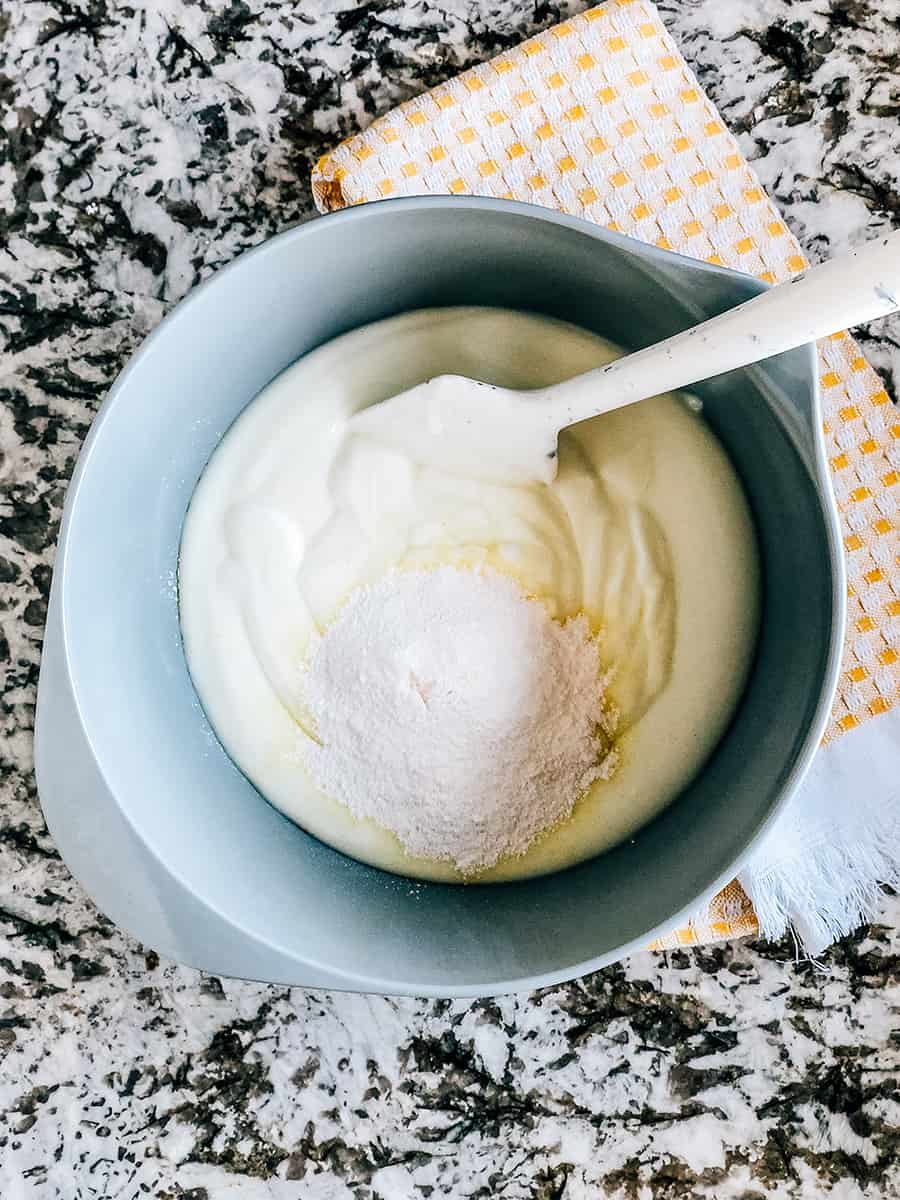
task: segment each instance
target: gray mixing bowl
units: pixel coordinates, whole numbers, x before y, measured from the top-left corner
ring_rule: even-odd
[[[103,911],[146,943],[174,959],[221,974],[318,987],[447,996],[490,994],[563,980],[610,962],[676,922],[727,880],[800,781],[823,730],[835,684],[843,621],[844,588],[837,524],[822,450],[814,352],[808,348],[699,387],[710,423],[735,462],[755,513],[764,565],[763,627],[752,677],[734,722],[694,784],[632,841],[576,868],[519,884],[463,887],[416,883],[358,864],[311,838],[264,801],[221,750],[196,699],[181,648],[175,582],[182,521],[197,479],[221,436],[255,394],[299,355],[355,326],[420,306],[477,304],[528,308],[581,325],[634,349],[754,295],[763,286],[749,277],[685,260],[547,210],[485,199],[437,197],[396,200],[364,206],[292,229],[242,257],[191,294],[147,341],[117,382],[95,422],[69,492],[54,581],[38,704],[37,771],[45,818],[67,862]]]

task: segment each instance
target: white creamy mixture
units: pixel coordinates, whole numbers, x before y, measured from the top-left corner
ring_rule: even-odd
[[[266,797],[311,833],[354,856],[391,870],[436,880],[460,878],[452,864],[409,856],[395,836],[316,789],[303,763],[303,746],[315,731],[304,696],[304,671],[317,636],[329,627],[354,589],[380,579],[388,570],[440,566],[488,567],[509,575],[560,619],[584,613],[599,638],[609,697],[619,709],[619,767],[611,779],[597,779],[570,818],[517,857],[503,860],[477,877],[492,880],[530,876],[590,857],[637,829],[673,798],[702,765],[732,715],[749,667],[757,626],[758,568],[752,525],[742,491],[727,458],[703,422],[678,397],[658,397],[582,424],[560,436],[558,477],[552,484],[500,485],[425,468],[365,437],[345,437],[350,414],[437,374],[455,373],[518,389],[543,386],[608,362],[618,351],[590,333],[544,318],[490,309],[444,309],[412,313],[352,332],[303,358],[266,388],[228,432],[200,481],[185,523],[179,575],[181,618],[188,665],[204,707],[226,750]]]

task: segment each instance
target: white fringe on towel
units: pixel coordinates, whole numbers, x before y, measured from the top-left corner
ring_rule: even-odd
[[[814,957],[840,936],[847,934],[874,915],[883,885],[900,886],[900,708],[894,708],[819,751],[804,783],[738,877],[753,903],[763,936],[776,939],[791,928],[805,952]]]

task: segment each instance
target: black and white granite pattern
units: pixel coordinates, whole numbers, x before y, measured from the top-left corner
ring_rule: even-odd
[[[96,1197],[219,1200],[470,1197],[653,1200],[900,1196],[900,901],[886,897],[883,921],[836,946],[820,965],[795,963],[790,944],[734,944],[661,955],[644,954],[567,987],[489,1002],[426,1002],[312,993],[204,977],[131,942],[96,911],[67,873],[44,829],[32,779],[31,736],[41,637],[61,502],[81,441],[111,380],[140,340],[197,281],[247,247],[311,214],[309,167],[334,141],[412,94],[585,6],[506,0],[157,0],[3,0],[0,15],[0,771],[0,1194],[5,1200]],[[822,256],[900,222],[900,1],[875,0],[663,0],[662,15],[811,255]],[[865,335],[865,346],[895,396],[900,376],[900,324]]]

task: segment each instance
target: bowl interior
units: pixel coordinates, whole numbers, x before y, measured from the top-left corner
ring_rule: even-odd
[[[609,959],[690,905],[728,872],[774,809],[809,750],[827,676],[834,607],[827,523],[811,469],[814,394],[811,355],[804,350],[703,386],[706,413],[744,480],[757,523],[764,571],[763,625],[755,666],[737,717],[701,774],[674,804],[630,842],[578,867],[524,884],[460,887],[413,883],[351,861],[305,834],[261,799],[220,748],[197,701],[182,654],[175,585],[179,537],[192,490],[215,445],[242,408],[272,377],[312,347],[350,328],[409,309],[442,304],[488,304],[535,310],[582,325],[633,349],[755,294],[754,281],[638,247],[577,222],[498,202],[431,201],[374,204],[288,232],[239,260],[183,303],[134,359],[98,420],[70,499],[60,584],[65,642],[77,703],[92,750],[128,820],[163,865],[220,917],[298,962],[325,964],[351,986],[375,990],[494,989],[556,978]]]

